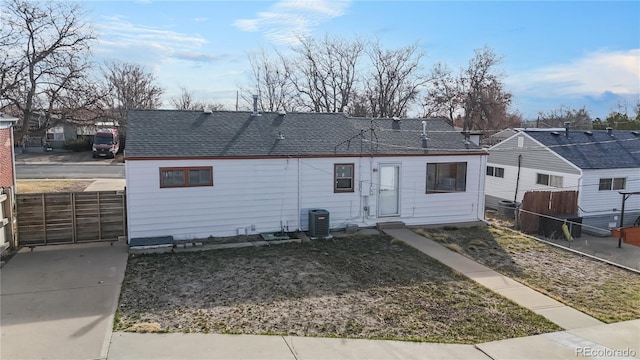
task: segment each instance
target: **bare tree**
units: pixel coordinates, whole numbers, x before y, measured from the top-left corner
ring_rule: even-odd
[[[291,61],[287,63],[287,75],[291,83],[297,91],[297,105],[315,112],[345,112],[350,101],[358,79],[357,66],[365,47],[364,42],[356,39],[351,41],[337,37],[333,38],[325,37],[321,42],[312,38],[300,38],[300,46],[293,48],[297,56]]]
[[[20,0],[8,0],[3,3],[3,23],[0,29],[0,108],[17,116],[21,119],[16,138],[19,142],[30,130],[29,120],[34,113],[39,113],[45,118],[34,132],[41,136],[46,129],[51,127],[73,115],[74,111],[90,106],[96,101],[94,92],[87,80],[87,76],[90,65],[87,61],[91,43],[95,39],[90,24],[84,20],[86,14],[78,3],[53,2],[36,2]]]
[[[288,64],[289,60],[276,51],[275,55],[271,56],[262,48],[248,55],[251,67],[253,80],[253,84],[247,88],[243,88],[242,94],[243,100],[252,107],[253,103],[253,95],[258,94],[258,106],[261,111],[268,111],[273,112],[281,110],[287,111],[291,111],[295,109],[294,90],[295,89],[291,82],[290,66]]]
[[[128,109],[151,109],[158,108],[161,104],[160,98],[164,90],[160,86],[156,85],[156,80],[154,75],[146,71],[144,67],[138,64],[123,62],[107,62],[103,68],[103,74],[105,81],[105,85],[109,94],[107,105],[113,112],[113,116],[118,122],[122,132],[126,134],[126,117]]]
[[[460,78],[454,75],[451,69],[442,63],[436,63],[431,71],[430,79],[430,86],[427,88],[425,100],[423,106],[425,110],[424,117],[441,117],[446,118],[452,123],[461,110],[461,105],[463,101],[461,89]]]
[[[446,116],[452,123],[458,118],[462,119],[460,124],[465,131],[471,129],[492,130],[514,126],[520,121],[520,114],[510,112],[512,94],[504,90],[503,75],[497,68],[501,60],[490,48],[475,49],[475,54],[466,68],[460,70],[460,74],[456,75],[443,64],[439,63],[432,68],[430,84],[427,88],[424,104],[425,116]]]
[[[208,110],[215,111],[224,109],[224,106],[221,104],[213,102],[207,103],[200,101],[195,100],[192,92],[185,87],[180,85],[180,90],[181,92],[179,96],[171,98],[170,101],[174,108],[180,110]]]
[[[426,53],[418,51],[417,44],[390,50],[383,49],[379,43],[372,43],[367,50],[373,69],[365,80],[365,90],[364,94],[369,100],[371,116],[376,117],[405,117],[410,105],[417,99],[420,89],[427,81],[427,77],[421,74],[421,67],[420,62]]]
[[[463,130],[469,130],[474,128],[484,129],[483,125],[490,124],[497,124],[499,120],[491,117],[501,112],[494,109],[496,107],[509,107],[511,100],[511,94],[503,90],[504,86],[502,79],[503,76],[495,67],[502,61],[491,48],[485,47],[484,48],[475,50],[475,56],[471,59],[467,68],[463,72],[461,78],[461,86],[463,94],[463,99],[464,121]]]
[[[565,127],[565,122],[569,122],[570,127],[574,129],[589,130],[593,128],[593,122],[591,117],[587,110],[584,107],[579,109],[573,109],[565,106],[561,106],[557,109],[554,109],[547,112],[540,112],[536,123],[536,127],[544,128]]]
[[[184,86],[180,86],[180,96],[171,98],[170,101],[174,108],[180,110],[194,110],[195,106],[199,105],[193,100],[193,96],[191,92]]]

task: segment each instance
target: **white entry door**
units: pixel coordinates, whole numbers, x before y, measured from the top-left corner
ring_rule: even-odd
[[[379,181],[380,179],[378,202],[378,216],[382,217],[387,216],[395,216],[399,215],[399,175],[400,165],[379,165]]]

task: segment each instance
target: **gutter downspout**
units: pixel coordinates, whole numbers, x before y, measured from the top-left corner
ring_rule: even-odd
[[[518,193],[520,176],[521,170],[522,154],[519,154],[518,157],[518,169],[516,183],[514,198],[514,203],[518,202],[517,201],[517,197]]]
[[[482,156],[480,171],[481,176],[479,176],[479,180],[478,197],[477,199],[478,203],[476,211],[477,211],[477,218],[483,221],[486,221],[485,216],[485,211],[486,201],[485,197],[486,191],[486,175],[484,175],[484,171],[481,169],[486,169],[487,164],[488,160],[488,155],[484,155],[486,156]],[[482,189],[482,191],[479,190]]]
[[[297,170],[297,207],[298,227],[298,231],[302,232],[301,221],[301,204],[300,189],[301,169],[301,158],[298,157]]]

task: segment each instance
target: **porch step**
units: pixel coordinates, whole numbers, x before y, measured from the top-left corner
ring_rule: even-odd
[[[382,222],[376,223],[376,229],[379,230],[387,229],[400,228],[405,228],[406,226],[405,222],[399,221],[392,221],[390,222]]]

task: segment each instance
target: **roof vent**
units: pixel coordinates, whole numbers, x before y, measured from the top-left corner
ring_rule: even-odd
[[[279,110],[278,113],[280,116],[284,116],[286,115],[286,111],[284,110]]]
[[[279,140],[284,140],[285,138],[284,133],[283,135],[281,131],[279,131],[277,136],[276,139]]]
[[[395,130],[400,130],[400,119],[396,117],[394,117],[392,123],[392,129]]]
[[[551,134],[555,136],[557,136],[561,134],[557,131],[552,131]]]
[[[592,136],[593,134],[593,132],[591,131],[584,131],[584,134],[588,136]]]
[[[253,111],[252,116],[260,116],[260,114],[258,112],[258,95],[253,95]]]
[[[565,132],[565,137],[569,138],[569,131],[570,125],[571,123],[567,121],[568,122],[564,122]]]
[[[606,128],[607,133],[609,136],[613,136],[613,128],[609,127]]]
[[[640,131],[632,131],[631,133],[636,136],[640,136]]]
[[[212,110],[209,108],[204,108],[203,111],[205,114],[212,114]]]

